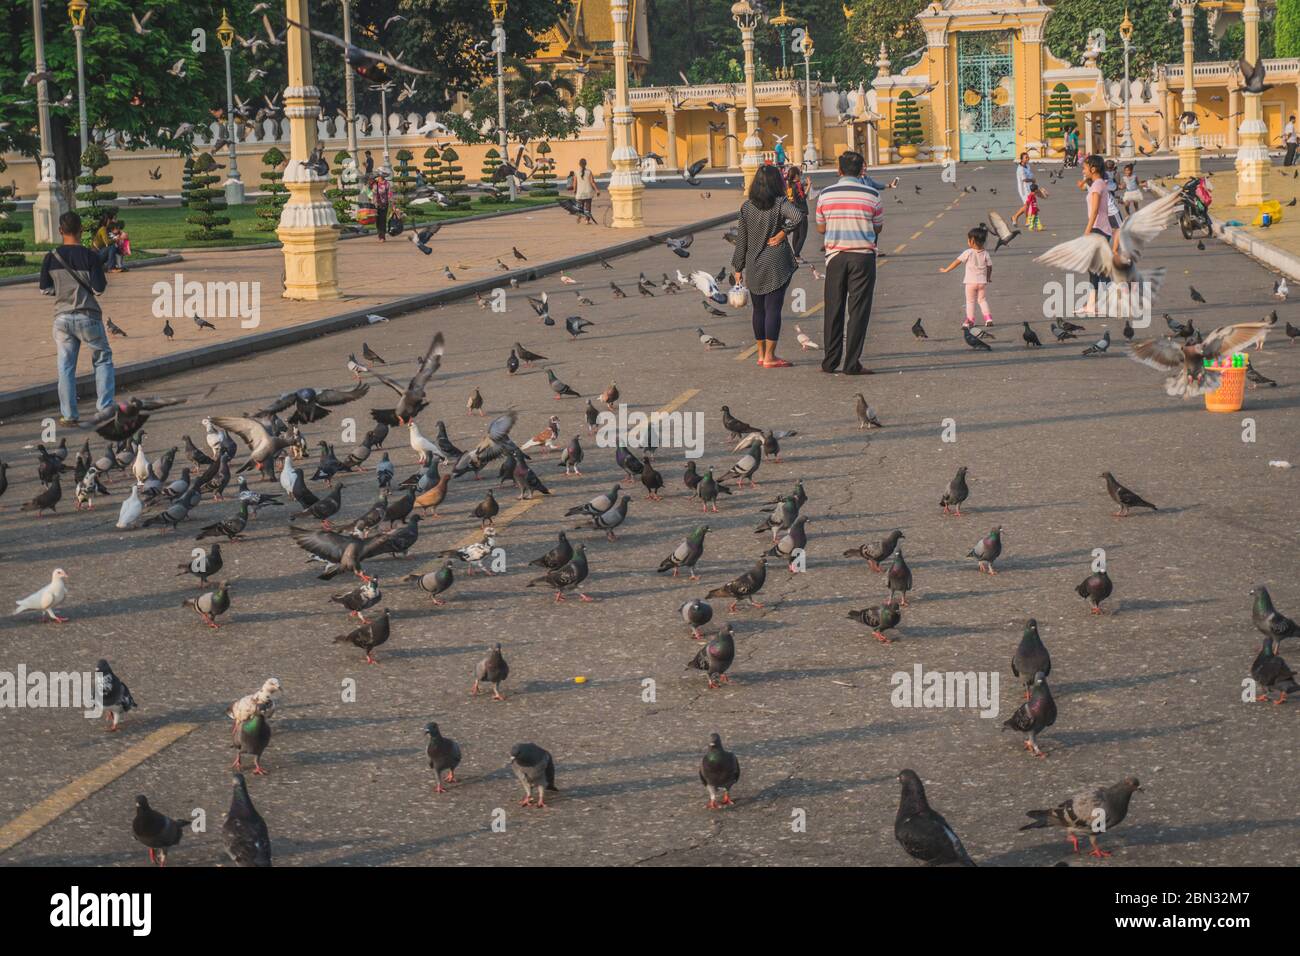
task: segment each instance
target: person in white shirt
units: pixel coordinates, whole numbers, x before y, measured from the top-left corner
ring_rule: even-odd
[[[1291,115],[1285,125],[1283,133],[1283,141],[1286,148],[1286,153],[1283,166],[1294,166],[1296,157],[1297,147],[1300,143],[1300,139],[1297,135],[1295,123],[1296,115]]]
[[[585,158],[580,158],[578,171],[569,173],[569,187],[574,193],[574,197],[586,215],[587,219],[579,218],[580,224],[590,221],[592,202],[593,198],[599,193],[593,174],[588,166]]]
[[[1035,174],[1029,163],[1029,155],[1026,151],[1019,155],[1019,161],[1016,167],[1016,176],[1018,192],[1022,205],[1027,198],[1029,193],[1029,185],[1035,181]]]

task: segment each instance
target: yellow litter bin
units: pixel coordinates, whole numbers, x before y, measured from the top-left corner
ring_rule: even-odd
[[[1273,199],[1257,205],[1258,213],[1252,221],[1252,226],[1274,225],[1282,221],[1283,216],[1281,204]],[[1268,217],[1268,223],[1265,222],[1265,217]]]
[[[1243,353],[1236,353],[1226,359],[1216,360],[1212,367],[1219,372],[1221,380],[1220,388],[1205,394],[1205,406],[1208,411],[1229,413],[1239,411],[1243,406],[1245,390],[1246,372],[1249,362],[1248,357]]]

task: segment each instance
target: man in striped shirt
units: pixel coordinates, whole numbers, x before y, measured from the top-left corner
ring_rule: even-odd
[[[869,321],[876,275],[876,244],[883,225],[883,209],[877,189],[862,180],[864,160],[860,153],[849,151],[839,157],[840,180],[820,192],[816,208],[816,228],[822,235],[826,259],[824,331],[825,355],[821,369],[829,374],[835,372],[843,353],[845,374],[872,374],[860,364]]]

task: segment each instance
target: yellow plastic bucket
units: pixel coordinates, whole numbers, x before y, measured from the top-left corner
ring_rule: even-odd
[[[1227,362],[1216,363],[1215,367],[1220,373],[1221,383],[1219,388],[1204,395],[1206,411],[1225,413],[1238,412],[1243,406],[1245,392],[1246,372],[1249,363],[1248,358],[1244,353],[1237,353]]]

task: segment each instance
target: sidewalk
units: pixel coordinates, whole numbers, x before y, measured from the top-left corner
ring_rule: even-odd
[[[423,257],[403,235],[382,244],[372,237],[338,244],[339,283],[344,297],[331,302],[300,302],[281,299],[283,259],[279,249],[202,251],[189,252],[176,268],[152,268],[110,276],[108,292],[100,298],[105,313],[128,335],[111,339],[120,385],[130,382],[129,367],[196,349],[237,354],[240,340],[255,337],[288,345],[294,328],[349,313],[384,312],[384,305],[431,293],[467,294],[475,285],[506,277],[497,259],[512,270],[536,268],[734,212],[740,206],[740,190],[712,190],[707,200],[699,190],[647,188],[643,204],[644,229],[614,230],[604,226],[580,225],[562,209],[552,208],[470,223],[447,223],[430,242],[434,254]],[[56,351],[52,338],[49,301],[33,284],[0,288],[0,334],[9,345],[0,356],[0,400],[17,391],[54,384]],[[212,319],[218,330],[200,330],[189,317],[170,319],[175,335],[170,342],[162,335],[163,320],[154,317],[154,283],[173,284],[180,275],[184,282],[260,282],[260,320],[256,328],[242,329],[238,318]],[[609,197],[602,193],[592,210],[598,222],[608,213]],[[51,405],[52,398],[26,403],[29,408]],[[528,258],[522,262],[513,258],[512,245]],[[83,355],[81,374],[89,372],[89,357]],[[445,278],[444,266],[449,266],[456,280]]]

